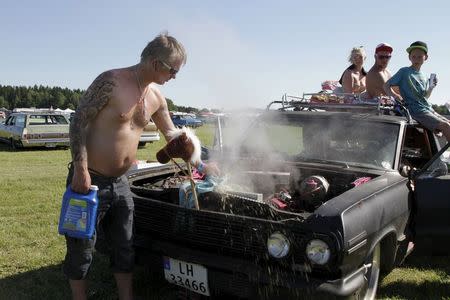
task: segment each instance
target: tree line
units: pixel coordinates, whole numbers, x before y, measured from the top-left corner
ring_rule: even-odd
[[[49,107],[64,109],[68,108],[75,110],[77,107],[84,90],[63,88],[59,87],[51,87],[39,85],[34,85],[33,87],[0,85],[0,108],[5,108],[9,110],[16,108],[24,108],[28,107],[43,108],[51,108]],[[221,112],[217,109],[200,109],[188,106],[177,106],[171,99],[166,98],[169,110],[171,111],[190,112],[196,113],[201,112]],[[445,105],[437,105],[433,104],[433,109],[437,112],[444,115],[450,115],[449,111]]]
[[[445,105],[439,105],[433,104],[432,106],[434,110],[438,113],[442,115],[450,115],[450,113],[448,109]]]
[[[84,90],[78,89],[72,89],[57,87],[51,87],[39,85],[35,85],[31,87],[21,86],[0,85],[0,108],[5,108],[9,110],[16,108],[26,108],[30,107],[39,108],[54,108],[67,109],[67,108],[75,110],[78,106],[80,99],[84,92]],[[171,99],[166,98],[168,106],[170,111],[191,112],[198,113],[196,112],[210,111],[206,108],[200,109],[188,106],[188,107],[175,105]],[[218,110],[211,110],[214,112],[218,112]]]
[[[84,91],[77,89],[73,90],[66,88],[42,86],[43,85],[34,85],[33,87],[0,85],[0,107],[11,110],[19,107],[24,108],[28,107],[43,108],[51,108],[49,107],[65,109],[67,108],[74,109],[78,106],[79,101]]]

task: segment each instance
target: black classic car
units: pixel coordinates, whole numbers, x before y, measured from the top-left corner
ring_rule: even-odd
[[[206,188],[198,190],[199,211],[187,205],[186,177],[172,164],[134,172],[129,175],[135,203],[135,244],[138,263],[148,265],[171,283],[212,298],[222,294],[251,299],[284,299],[319,298],[374,299],[380,274],[387,273],[403,261],[410,252],[447,255],[450,248],[450,179],[446,157],[448,145],[441,147],[438,135],[425,129],[413,120],[386,109],[371,105],[308,105],[298,101],[292,101],[275,110],[268,110],[235,126],[229,119],[226,127],[219,125],[214,148],[203,151],[204,158],[217,161],[224,177],[197,179],[197,186]]]

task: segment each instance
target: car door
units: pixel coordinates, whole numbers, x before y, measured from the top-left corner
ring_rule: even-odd
[[[12,138],[16,140],[21,140],[24,128],[25,128],[26,120],[26,115],[23,115],[21,114],[16,116],[13,128],[11,129],[12,131]]]
[[[180,122],[180,116],[176,115],[174,115],[173,117],[172,115],[172,120],[173,124],[177,127],[181,127],[183,125]]]
[[[414,185],[413,226],[415,236],[414,245],[414,253],[418,254],[435,255],[450,255],[450,178],[449,171],[450,161],[449,159],[450,153],[449,149],[450,143],[447,143],[442,149],[431,158],[420,171],[415,174]]]
[[[12,136],[12,131],[14,127],[16,118],[15,116],[9,116],[5,123],[4,128],[4,129],[1,134],[2,135],[1,137],[9,140]]]

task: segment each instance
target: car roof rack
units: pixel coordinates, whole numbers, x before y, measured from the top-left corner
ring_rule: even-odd
[[[71,113],[60,110],[57,110],[49,108],[14,108],[11,112],[11,113],[15,113],[34,114],[69,114]]]
[[[281,101],[274,101],[270,102],[266,109],[270,110],[273,104],[278,104],[282,106],[276,110],[285,111],[331,111],[344,112],[365,113],[369,113],[381,115],[393,115],[407,117],[408,123],[412,120],[408,110],[403,104],[390,97],[381,97],[374,99],[363,99],[360,94],[319,92],[318,93],[303,93],[302,97],[285,94],[282,97]]]

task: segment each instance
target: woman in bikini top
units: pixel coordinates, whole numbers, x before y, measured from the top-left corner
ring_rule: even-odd
[[[351,64],[343,73],[339,81],[343,88],[344,93],[349,93],[358,94],[364,92],[366,89],[365,79],[367,74],[363,67],[366,56],[365,52],[363,47],[356,47],[351,50],[349,61]]]

